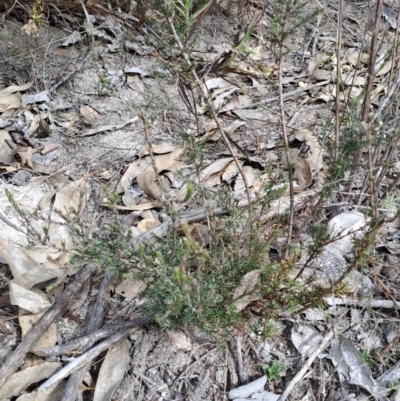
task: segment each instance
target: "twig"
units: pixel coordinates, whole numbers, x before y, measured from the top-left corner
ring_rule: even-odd
[[[66,354],[69,354],[75,351],[79,351],[85,348],[89,348],[96,342],[103,338],[108,337],[121,331],[143,325],[153,323],[155,318],[149,317],[138,317],[125,322],[121,322],[107,326],[96,331],[81,337],[70,342],[70,343],[58,345],[50,348],[41,348],[35,353],[40,356],[53,357]]]
[[[236,340],[237,356],[238,374],[240,382],[240,384],[245,384],[247,381],[247,375],[244,370],[243,367],[242,349],[241,351],[242,346],[241,343],[240,335],[239,333],[236,337],[237,341]]]
[[[73,71],[69,73],[59,81],[51,87],[48,91],[48,93],[52,93],[53,92],[62,85],[66,82],[82,68],[86,62],[87,59],[90,53],[90,51],[89,50],[81,61],[77,66],[74,71]]]
[[[212,349],[204,354],[199,358],[196,360],[183,371],[179,374],[179,375],[175,380],[172,386],[174,388],[178,383],[181,378],[183,378],[186,373],[195,365],[204,359],[211,353],[215,351],[215,348]]]
[[[102,281],[97,299],[88,325],[86,330],[86,334],[90,335],[96,330],[100,328],[103,322],[104,317],[105,313],[105,308],[104,308],[108,292],[108,287],[112,282],[116,274],[108,272],[105,276]],[[88,366],[86,365],[81,369],[70,376],[66,387],[63,394],[62,401],[75,401],[76,398],[87,370]],[[87,351],[88,347],[84,347],[83,351]]]
[[[289,224],[287,236],[286,246],[283,257],[285,259],[288,257],[289,253],[293,228],[294,215],[295,211],[294,204],[294,196],[293,177],[293,173],[289,153],[289,144],[287,132],[285,113],[284,103],[283,98],[283,57],[279,57],[278,64],[278,82],[279,104],[279,109],[281,121],[282,136],[284,141],[286,161],[288,170],[289,182],[290,204],[290,211]]]
[[[322,340],[320,345],[311,353],[309,358],[305,364],[300,370],[293,378],[282,394],[277,401],[285,401],[288,397],[293,389],[296,385],[303,377],[311,366],[314,361],[317,357],[325,348],[327,346],[334,336],[335,332],[332,327]]]
[[[328,84],[332,81],[329,80],[325,80],[327,81],[323,81],[316,84],[309,85],[303,88],[300,88],[282,95],[282,100],[285,101],[289,100],[298,95],[309,90],[317,88]],[[261,101],[256,103],[252,103],[246,106],[243,106],[242,109],[253,108],[258,105],[262,105],[272,103],[276,103],[274,102],[279,101],[279,96],[276,96],[276,97],[265,99]]]
[[[337,54],[336,89],[336,93],[335,104],[336,108],[335,113],[335,133],[334,156],[334,162],[337,163],[339,142],[340,122],[340,100],[341,78],[341,63],[340,65],[341,57],[342,40],[343,22],[343,12],[344,0],[339,0],[338,28],[337,35]]]
[[[5,384],[8,379],[22,364],[27,354],[30,350],[37,342],[43,334],[57,317],[61,313],[66,310],[69,304],[80,290],[83,285],[92,275],[96,270],[96,265],[88,265],[79,273],[71,284],[70,283],[61,296],[45,313],[38,323],[31,328],[14,351],[8,358],[0,369],[0,388]]]
[[[120,333],[116,334],[102,342],[84,354],[77,358],[71,362],[40,386],[38,390],[41,391],[49,389],[56,385],[65,378],[83,367],[87,364],[92,362],[91,361],[114,344],[118,342],[127,336],[128,336],[132,328],[129,328]]]
[[[252,210],[251,199],[251,195],[250,190],[247,179],[244,173],[240,163],[236,154],[233,150],[231,143],[220,123],[218,116],[215,110],[214,106],[205,86],[198,76],[195,69],[191,68],[191,73],[197,85],[203,96],[204,100],[209,108],[209,110],[226,145],[233,158],[244,183],[248,200],[250,213]],[[167,17],[167,20],[170,26],[175,40],[185,60],[189,67],[191,67],[192,63],[182,44],[180,39],[176,31],[171,17]]]

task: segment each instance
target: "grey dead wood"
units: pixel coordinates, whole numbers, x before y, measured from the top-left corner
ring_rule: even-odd
[[[108,338],[104,341],[100,343],[72,361],[49,379],[38,388],[38,391],[41,391],[49,389],[55,386],[68,376],[79,370],[88,364],[92,363],[95,358],[110,347],[123,339],[128,336],[132,329],[133,328],[129,328]]]
[[[154,318],[150,317],[139,317],[123,322],[119,322],[105,327],[83,336],[68,343],[59,345],[49,348],[44,348],[37,350],[36,354],[45,357],[53,357],[61,355],[66,355],[75,351],[80,351],[85,348],[88,349],[101,339],[108,337],[124,330],[152,323],[154,323]]]
[[[70,283],[60,297],[45,313],[38,323],[31,328],[11,355],[7,359],[0,369],[0,387],[2,387],[10,376],[22,365],[27,354],[30,350],[37,342],[43,334],[57,317],[68,308],[69,304],[80,290],[85,282],[90,279],[90,278],[96,270],[96,265],[88,265],[76,276],[72,283]]]
[[[86,330],[86,334],[88,335],[92,334],[95,330],[99,329],[103,323],[105,312],[105,303],[107,299],[109,285],[111,284],[115,276],[115,273],[107,273],[102,281],[97,299]],[[79,391],[86,372],[88,368],[86,364],[83,368],[71,375],[63,394],[62,401],[75,401]],[[83,351],[87,351],[88,347],[83,347]]]

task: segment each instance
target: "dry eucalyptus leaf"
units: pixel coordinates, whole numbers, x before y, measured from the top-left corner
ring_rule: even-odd
[[[33,383],[36,383],[48,378],[51,376],[63,366],[60,362],[49,362],[37,366],[24,369],[16,373],[9,378],[3,387],[0,388],[0,400],[6,400],[12,397],[16,397],[30,385]]]
[[[244,309],[247,305],[256,300],[260,298],[260,292],[254,289],[259,282],[260,276],[262,272],[262,269],[256,269],[244,275],[239,286],[236,287],[234,291],[233,296],[234,301],[233,304],[238,312]]]
[[[6,140],[12,142],[11,138],[7,131],[3,130],[0,130],[0,164],[7,165],[9,165],[13,160],[13,151],[10,147],[6,142]]]
[[[129,350],[131,345],[129,339],[124,339],[111,347],[108,351],[105,359],[101,366],[96,385],[93,401],[111,401],[113,394],[118,387],[123,378],[129,362],[130,357]]]
[[[23,287],[17,284],[13,280],[9,282],[10,301],[12,305],[17,305],[35,314],[39,313],[49,308],[51,304],[46,294],[42,291],[35,287],[30,290]]]
[[[46,143],[40,153],[44,155],[45,154],[49,153],[55,150],[60,148],[60,144],[58,143]]]
[[[19,246],[5,238],[0,238],[1,243],[0,250],[0,256],[4,263],[8,264],[13,276],[13,282],[14,282],[28,289],[32,288],[36,284],[56,278],[61,278],[65,275],[64,271],[55,264],[47,260],[47,256],[51,254],[51,250],[41,250],[40,254],[45,256],[46,260],[36,260],[34,255],[30,256],[25,248]]]
[[[63,381],[57,385],[53,388],[46,390],[36,390],[30,393],[26,393],[17,398],[16,401],[61,401],[66,385],[67,381]]]
[[[224,158],[219,159],[213,163],[202,170],[200,174],[201,180],[205,180],[209,178],[211,175],[219,172],[224,170],[223,169],[233,160],[234,159],[232,157]]]
[[[30,167],[32,169],[34,169],[33,162],[32,158],[35,153],[39,152],[39,149],[37,149],[30,147],[26,147],[24,148],[23,148],[19,151],[16,153],[20,156],[22,165],[26,165]]]
[[[334,365],[337,370],[340,381],[347,381],[352,384],[359,386],[365,389],[373,395],[379,394],[379,388],[373,378],[371,370],[359,351],[354,346],[349,339],[342,337],[339,339],[334,339],[332,342],[332,346],[330,356]]]
[[[34,353],[39,348],[46,348],[54,346],[57,342],[57,326],[54,321],[49,327],[42,335],[30,351],[30,352]],[[42,312],[41,314],[31,315],[23,315],[19,317],[19,323],[21,327],[22,335],[22,339],[29,330],[39,321],[43,314]]]
[[[241,169],[246,178],[247,183],[250,189],[254,184],[255,180],[255,174],[254,169],[250,166],[245,166]],[[246,188],[242,175],[240,172],[237,176],[234,187],[235,193],[239,193],[243,192]]]
[[[198,243],[203,246],[205,246],[209,244],[211,240],[211,237],[208,226],[203,224],[196,224],[198,223],[194,224],[190,231],[190,234],[193,239],[194,240]]]
[[[146,289],[147,285],[143,282],[139,280],[123,280],[115,289],[115,293],[129,299],[134,299],[142,292]]]
[[[328,58],[328,56],[324,53],[317,53],[309,60],[308,65],[308,72],[310,73],[311,77],[313,77],[315,72],[318,68],[320,64]]]
[[[321,342],[323,338],[322,334],[311,326],[302,324],[298,324],[292,328],[291,340],[298,351],[302,356],[307,357],[314,351]]]
[[[302,129],[297,131],[294,135],[296,139],[307,144],[310,148],[310,156],[306,160],[308,161],[312,171],[318,171],[322,170],[324,166],[323,161],[323,157],[325,156],[325,152],[320,145],[318,139],[310,130],[306,129]]]
[[[175,145],[171,143],[165,142],[166,143],[156,144],[152,144],[151,147],[153,154],[165,154],[170,153],[177,149]],[[148,145],[145,145],[139,150],[138,155],[139,157],[143,157],[149,155],[150,153]]]
[[[140,76],[135,74],[136,75],[128,75],[127,78],[127,85],[132,89],[137,92],[144,94],[145,93],[145,89],[143,81]]]
[[[139,187],[145,194],[158,201],[162,200],[161,196],[161,192],[158,186],[155,181],[157,177],[156,174],[152,168],[151,167],[148,169],[143,173],[137,176],[137,183]]]
[[[146,232],[151,229],[160,225],[160,222],[158,220],[154,219],[143,219],[137,224],[137,228],[143,233]]]
[[[87,105],[84,105],[80,107],[80,113],[84,118],[85,121],[89,124],[93,126],[96,126],[101,117],[99,113],[91,107]]]
[[[224,170],[222,177],[223,180],[229,183],[232,178],[236,176],[239,172],[239,170],[235,161],[232,161]],[[244,162],[243,160],[240,160],[240,165],[242,166]]]
[[[117,192],[120,193],[127,191],[131,184],[136,178],[139,174],[143,173],[146,169],[151,163],[150,158],[145,157],[132,162],[121,178],[118,184],[117,188]]]
[[[291,165],[295,167],[294,173],[294,177],[297,179],[299,186],[307,187],[311,184],[312,180],[312,174],[310,166],[307,160],[298,156],[299,149],[289,149],[288,156],[289,154],[289,161]]]

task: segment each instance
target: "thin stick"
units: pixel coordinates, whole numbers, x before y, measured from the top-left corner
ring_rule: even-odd
[[[83,336],[77,339],[73,340],[69,343],[57,345],[53,347],[39,349],[36,353],[37,355],[47,357],[52,357],[69,354],[75,351],[79,352],[84,348],[88,349],[96,342],[102,339],[110,336],[127,329],[149,324],[154,322],[154,318],[150,317],[138,317],[125,322],[121,322],[110,325]]]
[[[244,173],[238,158],[235,153],[227,136],[227,135],[221,125],[213,104],[211,100],[208,92],[205,86],[201,81],[194,69],[191,69],[191,73],[198,87],[202,93],[204,100],[209,108],[210,112],[225,143],[229,151],[233,158],[244,183],[248,200],[249,207],[249,211],[252,212],[251,195],[247,179]],[[184,58],[188,65],[188,66],[192,66],[192,63],[189,57],[185,51],[183,46],[178,35],[177,34],[171,17],[168,17],[167,20],[170,26],[173,33],[174,38]]]
[[[86,330],[86,334],[92,334],[96,330],[100,328],[103,322],[104,317],[105,313],[105,308],[104,308],[107,297],[109,284],[110,285],[115,277],[115,273],[108,272],[103,279],[100,288],[99,294],[96,300],[96,303]],[[80,390],[81,384],[83,380],[89,365],[85,365],[84,367],[70,376],[66,387],[63,394],[62,401],[75,401]],[[84,347],[83,351],[85,351],[89,348]]]
[[[305,364],[302,368],[293,378],[282,394],[277,401],[284,401],[286,400],[297,383],[301,381],[303,377],[311,366],[314,361],[317,357],[325,348],[327,346],[334,336],[335,332],[333,328],[332,327],[328,333],[325,336],[318,347],[311,353],[309,358]]]
[[[49,389],[56,385],[65,378],[83,367],[87,364],[91,362],[95,358],[110,347],[124,338],[129,335],[132,328],[129,328],[122,332],[112,336],[96,346],[84,354],[75,359],[54,375],[39,387],[38,390],[41,391]]]
[[[335,133],[334,156],[334,162],[337,163],[339,142],[340,124],[340,100],[341,78],[341,54],[342,42],[343,20],[343,16],[344,0],[339,0],[338,28],[337,33],[337,60],[336,89],[335,108],[336,106],[335,115]]]
[[[0,388],[6,383],[8,379],[23,363],[26,355],[37,342],[43,334],[57,317],[61,313],[67,308],[69,304],[75,297],[82,287],[96,270],[96,265],[87,265],[76,277],[72,283],[67,287],[62,295],[45,313],[38,323],[31,328],[14,351],[8,358],[0,369]]]

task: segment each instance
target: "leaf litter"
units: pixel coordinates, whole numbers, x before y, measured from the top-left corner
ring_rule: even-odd
[[[84,84],[94,79],[75,79],[80,116],[60,98],[68,98],[62,87],[57,92],[59,111],[47,92],[29,93],[34,78],[25,79],[26,85],[12,85],[1,91],[0,112],[4,121],[16,119],[21,106],[29,107],[33,118],[19,117],[19,121],[26,119],[19,131],[21,144],[5,130],[0,131],[0,170],[8,177],[22,170],[32,172],[34,178],[54,175],[59,169],[68,182],[48,186],[44,192],[21,207],[33,214],[40,211],[44,218],[40,223],[32,222],[32,232],[25,232],[25,236],[38,236],[43,243],[40,251],[46,258],[38,263],[23,247],[15,245],[5,230],[1,231],[2,249],[1,256],[12,272],[13,280],[8,281],[10,304],[18,307],[18,313],[32,312],[36,315],[19,318],[23,334],[52,302],[45,288],[46,282],[66,280],[68,260],[59,253],[60,247],[73,248],[64,220],[73,217],[72,209],[82,214],[87,205],[92,207],[91,195],[100,193],[98,184],[93,187],[79,155],[96,146],[99,133],[107,137],[119,130],[131,130],[138,117],[125,114],[103,125],[101,115],[111,115],[118,107],[118,101],[105,108],[102,99],[91,106],[85,105],[90,92]],[[263,60],[262,46],[254,47],[248,60],[230,64],[224,72],[227,78],[213,77],[204,82],[222,119],[227,118],[224,130],[228,135],[235,135],[239,147],[254,146],[254,131],[258,140],[247,161],[237,149],[244,175],[254,197],[263,195],[264,169],[272,164],[281,169],[293,168],[297,185],[294,197],[295,209],[300,210],[313,199],[325,181],[324,150],[317,132],[309,128],[307,103],[319,100],[332,101],[336,96],[334,85],[324,84],[326,80],[335,82],[337,62],[333,52],[319,44],[322,51],[308,58],[308,74],[294,74],[298,66],[288,65],[285,83],[288,92],[303,88],[295,98],[294,106],[301,103],[304,119],[291,136],[292,143],[297,143],[289,151],[290,167],[277,149],[276,126],[278,121],[274,113],[259,104],[267,98],[273,99],[269,78],[276,78],[277,67],[272,62],[262,69],[255,68],[254,60]],[[118,180],[115,184],[123,202],[116,207],[120,210],[133,210],[137,217],[133,227],[143,233],[161,226],[162,220],[158,211],[162,202],[172,200],[178,204],[177,209],[183,209],[188,205],[182,204],[189,190],[178,175],[183,173],[192,181],[213,188],[228,184],[234,197],[244,200],[245,186],[236,163],[227,155],[205,154],[206,163],[198,176],[185,158],[185,150],[168,138],[165,131],[163,137],[152,146],[133,146],[129,140],[124,143],[125,171],[119,177],[112,168],[112,159],[104,160],[103,166],[85,158],[95,178],[97,168],[107,166]],[[334,340],[330,355],[343,385],[342,398],[351,394],[345,389],[348,384],[354,384],[373,394],[377,389],[371,370],[364,363],[360,352],[351,343],[357,344],[357,332],[350,331],[352,339]],[[123,382],[128,363],[133,366],[137,363],[127,357],[131,341],[126,340],[110,349],[101,368],[93,399],[110,399],[115,390],[128,395],[128,386]],[[123,75],[109,67],[105,74],[112,87],[122,89],[123,76],[140,97],[146,95],[155,77],[165,74],[148,52],[149,48],[138,37],[133,47],[142,58],[138,65],[125,67]],[[148,365],[143,382],[152,383],[152,396],[163,391],[163,399],[174,399],[170,384],[157,391],[156,381],[170,383],[169,377],[176,377],[191,360],[184,346],[174,359],[167,360],[171,371],[153,372]],[[341,62],[343,85],[365,86],[367,54],[356,51],[345,53]],[[363,233],[364,214],[353,225],[345,226],[355,215],[338,215],[339,226],[331,226],[331,236],[343,235],[336,262],[353,250],[358,234]],[[93,36],[104,41],[102,47],[111,65],[122,40],[116,20],[102,22],[93,32]],[[18,387],[8,387],[4,397],[18,396],[26,386],[51,376],[56,363],[42,360],[41,370],[31,375],[27,368],[15,373],[10,382],[17,381]],[[323,324],[317,328],[306,325],[299,317],[297,330],[292,331],[292,342],[299,352],[307,356],[321,339],[320,329],[327,329]],[[245,275],[234,291],[238,300],[234,306],[240,310],[261,298],[256,288],[260,270],[256,269]],[[259,220],[264,225],[275,216],[285,214],[290,204],[287,190]],[[245,362],[245,368],[252,377],[262,376],[260,387],[240,395],[245,398],[259,394],[266,400],[265,379],[250,359]],[[220,141],[220,135],[214,127],[205,123],[204,130],[192,130],[197,140],[207,144]],[[121,289],[113,289],[111,302],[128,306],[133,299],[137,299],[140,289],[132,292]],[[207,225],[196,223],[189,227],[190,234],[202,246],[206,246],[209,234]],[[377,77],[385,76],[390,70],[391,61],[384,49],[377,63]],[[53,347],[57,325],[52,325],[43,335],[39,346]],[[29,141],[40,133],[59,138],[52,141],[45,140],[41,149]],[[83,40],[79,34],[73,33],[60,44],[68,49]],[[146,357],[151,339],[142,331],[143,347],[136,350],[137,356]],[[288,346],[276,339],[273,354],[289,365],[289,359],[278,350]],[[263,340],[255,330],[246,340],[249,347],[257,348]],[[323,83],[314,94],[302,80],[306,76]],[[347,312],[345,307],[333,307],[326,313],[336,317]],[[71,167],[65,156],[65,148],[76,156]],[[222,386],[217,377],[227,372],[214,367],[215,384]],[[386,83],[380,83],[375,90],[376,97],[386,90]],[[197,109],[207,121],[207,110],[198,103]],[[249,16],[259,14],[260,8],[249,6]],[[149,349],[156,359],[159,354],[154,343]],[[268,24],[268,19],[258,20],[257,29]],[[25,31],[36,37],[37,32],[26,26]],[[271,363],[271,359],[260,359],[255,364]],[[104,92],[97,89],[98,81],[92,88],[96,95]],[[23,227],[14,217],[7,222]],[[268,128],[257,125],[258,121],[269,122]],[[387,248],[397,255],[396,243]],[[65,143],[60,127],[72,143]],[[268,144],[271,153],[266,153],[261,143]],[[163,352],[168,349],[159,339],[159,347]],[[91,77],[90,71],[83,71],[83,78]],[[58,151],[46,159],[37,157]],[[43,390],[31,393],[38,397],[44,394]],[[25,186],[31,189],[32,175]],[[134,283],[125,282],[129,289],[135,287]],[[116,149],[113,156],[123,160]],[[142,212],[151,210],[155,214],[150,216]],[[352,86],[350,96],[358,95]],[[42,399],[57,399],[54,394]],[[9,188],[14,197],[19,192]],[[82,310],[89,311],[87,302]],[[251,85],[245,80],[251,75]],[[27,399],[27,393],[17,399]],[[39,103],[41,112],[34,108]],[[233,115],[236,121],[229,120]]]

